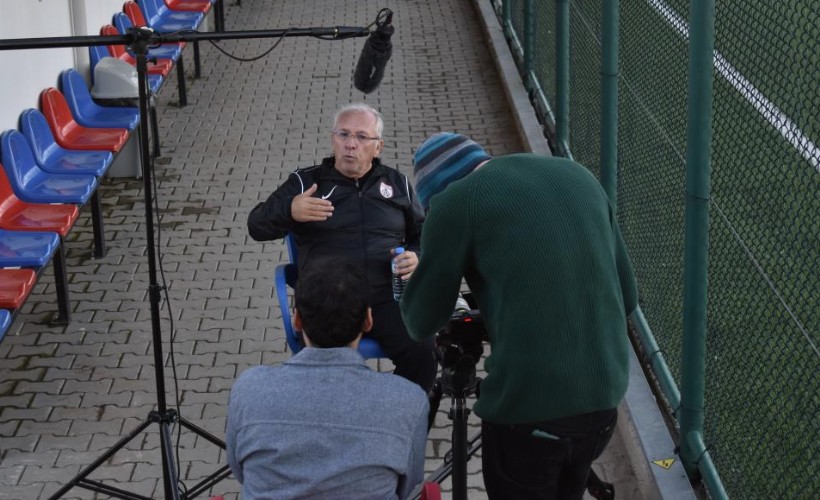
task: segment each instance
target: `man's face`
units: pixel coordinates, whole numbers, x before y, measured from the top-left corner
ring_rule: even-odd
[[[335,159],[335,168],[346,177],[357,179],[361,177],[371,169],[373,159],[379,156],[383,147],[383,140],[377,139],[376,118],[371,113],[359,111],[350,111],[339,116],[332,135],[333,151]],[[350,137],[343,139],[339,136],[338,132],[345,133]],[[361,141],[356,138],[357,136],[369,138]]]

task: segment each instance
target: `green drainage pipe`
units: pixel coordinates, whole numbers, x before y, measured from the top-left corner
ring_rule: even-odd
[[[617,152],[618,130],[618,77],[619,67],[618,63],[619,47],[619,0],[602,0],[601,78],[601,124],[600,181],[610,200],[612,206],[617,210],[617,179],[618,163]]]

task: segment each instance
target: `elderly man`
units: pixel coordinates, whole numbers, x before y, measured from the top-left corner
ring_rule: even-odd
[[[359,265],[343,258],[312,258],[296,286],[294,324],[302,330],[307,347],[278,367],[261,366],[250,368],[241,375],[231,390],[226,433],[226,456],[234,475],[243,485],[243,497],[247,500],[264,498],[406,498],[423,477],[428,407],[427,396],[418,386],[395,375],[370,371],[356,348],[363,332],[372,326],[371,311],[367,304],[367,281]]]
[[[571,160],[520,153],[491,159],[477,143],[460,134],[442,133],[428,138],[415,153],[416,187],[422,205],[429,208],[422,237],[423,255],[400,303],[411,337],[428,339],[449,320],[464,277],[482,313],[492,350],[485,364],[487,374],[474,410],[482,419],[482,464],[486,490],[490,499],[581,499],[593,461],[602,451],[613,433],[618,405],[626,392],[628,367],[627,315],[637,307],[637,290],[632,268],[613,210],[602,187],[588,170]]]
[[[268,199],[254,208],[248,218],[249,235],[257,241],[275,240],[291,233],[296,239],[299,269],[318,256],[344,256],[355,259],[366,272],[369,283],[369,302],[373,312],[374,327],[368,335],[377,341],[383,350],[396,366],[394,373],[416,383],[427,392],[435,380],[436,368],[432,339],[419,343],[412,341],[407,334],[397,302],[393,297],[391,285],[391,262],[394,248],[401,246],[408,249],[396,258],[399,275],[408,279],[418,264],[417,254],[424,215],[408,179],[396,169],[382,164],[379,157],[383,149],[383,119],[378,111],[364,104],[353,104],[341,108],[336,114],[331,135],[333,156],[325,159],[318,165],[296,170]]]

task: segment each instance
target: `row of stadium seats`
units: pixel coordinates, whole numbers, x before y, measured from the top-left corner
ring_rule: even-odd
[[[4,336],[14,317],[29,295],[49,263],[53,264],[58,310],[53,322],[65,324],[72,319],[65,261],[64,241],[78,219],[81,207],[90,206],[94,238],[94,257],[101,258],[106,254],[99,184],[139,124],[140,118],[139,108],[132,106],[104,106],[95,102],[83,76],[74,69],[66,69],[59,75],[59,88],[46,88],[40,95],[40,109],[28,109],[21,113],[18,130],[7,130],[0,134],[0,340]],[[142,0],[125,2],[122,12],[114,14],[111,25],[101,27],[101,36],[126,34],[134,26],[147,26],[160,33],[198,29],[214,5],[215,28],[221,31],[224,27],[221,0]],[[185,43],[174,43],[152,48],[148,56],[157,60],[149,65],[150,90],[157,92],[173,68],[177,66],[180,106],[187,103],[181,54]],[[113,57],[134,65],[134,58],[122,44],[103,47],[89,47],[93,77],[95,65],[105,57]],[[155,152],[159,151],[155,116],[154,127]],[[199,74],[198,50],[194,47],[195,65]]]

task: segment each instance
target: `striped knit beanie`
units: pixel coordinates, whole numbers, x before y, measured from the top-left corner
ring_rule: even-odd
[[[462,178],[472,171],[481,163],[491,158],[479,144],[460,134],[450,133],[439,133],[429,137],[418,148],[414,156],[414,171],[416,183],[416,191],[421,205],[426,209],[432,196],[444,190],[449,184]]]

